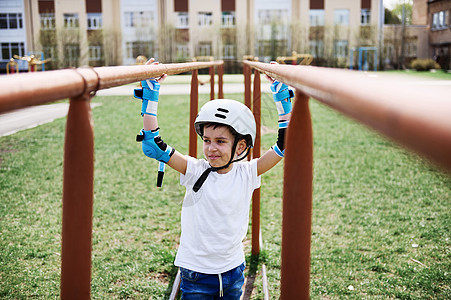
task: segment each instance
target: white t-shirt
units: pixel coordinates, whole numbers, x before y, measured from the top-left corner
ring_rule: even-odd
[[[248,227],[250,202],[254,189],[260,188],[261,178],[257,174],[257,159],[247,162],[234,162],[231,170],[223,175],[216,172],[211,172],[198,192],[191,190],[194,184],[200,176],[209,166],[207,161],[188,157],[186,174],[180,176],[180,183],[187,188],[181,214],[181,233],[180,244],[175,261],[176,266],[207,274],[217,274],[225,272],[242,264],[245,260],[242,242],[246,235]]]

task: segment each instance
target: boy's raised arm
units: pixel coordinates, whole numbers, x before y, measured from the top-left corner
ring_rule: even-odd
[[[276,144],[262,156],[258,159],[257,166],[257,170],[258,176],[273,168],[284,156],[285,148],[285,142],[284,144],[286,130],[288,126],[291,116],[292,106],[291,99],[294,95],[293,91],[289,89],[287,85],[281,82],[275,80],[267,76],[268,79],[272,82],[271,89],[276,106],[279,114],[279,118],[278,122],[279,126],[278,133],[278,138]]]
[[[142,148],[145,155],[168,165],[180,173],[185,174],[187,163],[187,159],[164,142],[159,134],[159,129],[157,115],[160,85],[160,83],[168,76],[165,74],[158,79],[152,78],[141,81],[142,89],[135,89],[134,94],[136,98],[142,99],[141,115],[143,116],[143,128],[137,136],[137,141],[142,142]],[[145,65],[158,64],[152,57]]]

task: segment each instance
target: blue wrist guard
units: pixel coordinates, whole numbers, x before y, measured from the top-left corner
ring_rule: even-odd
[[[164,142],[161,138],[159,134],[159,127],[156,131],[146,131],[142,129],[135,139],[139,142],[142,142],[142,149],[145,155],[149,157],[157,160],[161,162],[167,163],[175,151],[175,150]]]
[[[278,139],[275,145],[271,147],[276,154],[280,157],[284,157],[285,147],[285,143],[284,143],[286,131],[287,127],[288,127],[289,121],[279,121]]]
[[[278,81],[274,81],[274,83],[270,87],[273,94],[273,98],[276,104],[277,109],[280,117],[281,116],[286,115],[292,111],[292,107],[291,98],[295,96],[293,91],[289,89],[287,85]]]
[[[142,115],[146,114],[150,115],[157,116],[158,103],[159,95],[160,85],[156,80],[151,79],[141,81],[142,88],[134,89],[134,97],[142,100],[141,116]]]

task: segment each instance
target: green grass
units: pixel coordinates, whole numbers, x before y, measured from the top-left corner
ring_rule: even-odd
[[[434,71],[435,72],[426,71],[406,70],[396,70],[392,71],[388,71],[380,72],[382,74],[393,74],[411,76],[423,78],[436,79],[447,80],[451,80],[451,73],[440,70]]]
[[[312,100],[311,105],[315,141],[313,225],[311,267],[311,298],[316,299],[451,299],[450,215],[451,179],[420,159]],[[138,103],[130,97],[96,97],[93,101],[104,104],[93,110],[95,130],[95,192],[93,230],[92,299],[149,299],[167,298],[176,272],[173,262],[178,243],[181,205],[184,193],[177,173],[168,169],[161,189],[155,188],[157,164],[143,155],[134,137],[142,126]],[[59,120],[0,139],[0,299],[21,299],[30,298],[51,299],[59,297],[61,233],[62,167],[65,119]],[[267,265],[271,299],[278,299],[280,284],[281,207],[283,163],[279,165],[262,177],[261,200],[261,219],[264,248],[257,262]],[[182,153],[188,153],[188,96],[162,96],[159,109],[161,133],[166,142]],[[262,116],[264,125],[272,129],[277,127],[275,110],[270,96],[263,95]],[[266,149],[275,143],[275,132],[262,136],[262,148]],[[262,299],[262,282],[258,272],[254,299]],[[249,235],[245,242],[248,265],[251,261]],[[243,95],[225,95],[230,98],[242,99]],[[201,103],[207,100],[208,95],[201,95]]]

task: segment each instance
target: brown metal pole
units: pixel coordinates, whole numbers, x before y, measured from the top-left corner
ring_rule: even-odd
[[[215,70],[214,66],[213,66],[209,68],[210,80],[210,100],[211,100],[215,99],[215,86],[214,88],[215,82]]]
[[[251,68],[247,64],[243,64],[244,85],[244,102],[247,107],[252,110],[251,97]],[[252,149],[251,150],[248,157],[247,156],[248,161],[250,161],[253,154]]]
[[[250,109],[252,109],[251,98],[251,67],[246,64],[243,64],[244,84],[244,93],[245,105]]]
[[[284,171],[282,238],[281,288],[281,299],[309,299],[310,257],[313,183],[313,141],[312,124],[307,95],[297,91],[293,114],[289,126],[286,139],[286,149]]]
[[[64,151],[63,207],[62,220],[62,260],[61,283],[61,299],[90,299],[91,261],[92,222],[93,210],[94,151],[94,137],[89,93],[78,97],[71,98],[67,121]]]
[[[253,158],[260,157],[261,139],[261,91],[260,72],[256,70],[254,72],[254,90],[253,109],[253,113],[255,118],[256,124],[256,137],[255,144],[253,150]],[[260,188],[254,191],[252,201],[252,255],[258,255],[260,251],[259,243],[260,223]]]
[[[198,111],[198,70],[193,70],[192,73],[191,87],[190,98],[190,107],[189,140],[189,155],[192,157],[197,157],[197,135],[195,131],[194,124]]]
[[[224,68],[224,64],[222,64],[218,66],[218,97],[219,99],[223,99],[224,98],[223,87],[223,82]]]

